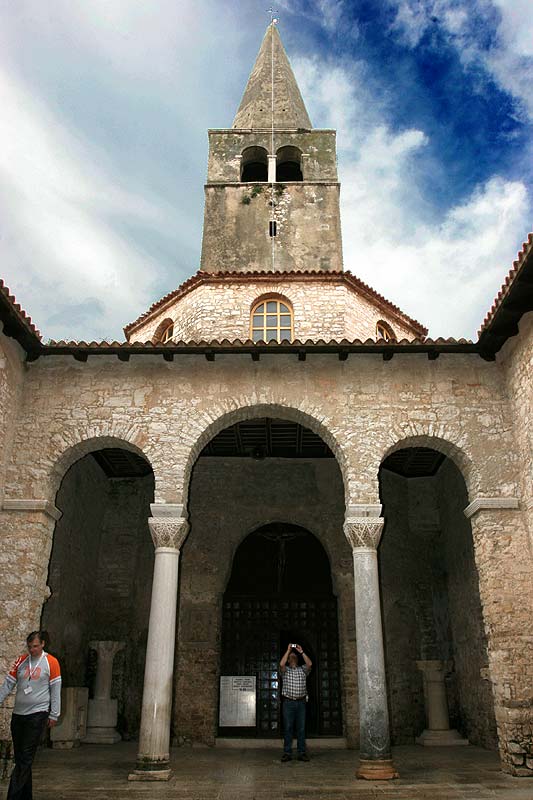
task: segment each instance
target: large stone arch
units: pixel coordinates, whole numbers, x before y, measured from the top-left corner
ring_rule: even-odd
[[[346,503],[352,476],[347,450],[337,437],[334,424],[325,418],[322,408],[301,409],[280,401],[274,402],[257,402],[252,399],[248,401],[236,401],[233,409],[211,409],[210,414],[204,413],[203,417],[192,418],[190,430],[182,434],[181,447],[187,447],[187,454],[183,463],[183,472],[177,476],[182,485],[176,487],[177,502],[187,504],[189,488],[193,467],[206,444],[221,431],[238,422],[259,417],[272,417],[294,421],[310,429],[322,438],[334,454],[342,476]]]

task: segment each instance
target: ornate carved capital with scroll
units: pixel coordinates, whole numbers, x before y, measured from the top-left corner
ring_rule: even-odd
[[[350,517],[345,520],[344,527],[344,532],[348,541],[353,549],[360,548],[370,548],[377,549],[380,541],[384,524],[384,519],[380,517]]]
[[[155,548],[169,548],[179,550],[185,539],[189,531],[189,525],[188,521],[182,518],[178,519],[166,518],[155,518],[153,517],[148,520],[150,531]]]

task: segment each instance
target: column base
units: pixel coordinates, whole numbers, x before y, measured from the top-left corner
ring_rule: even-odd
[[[378,759],[374,760],[360,759],[360,764],[359,768],[356,772],[357,779],[374,780],[389,780],[399,778],[399,774],[395,768],[392,759]]]
[[[165,769],[156,769],[152,770],[140,769],[136,769],[128,775],[128,781],[167,781],[171,778],[172,770],[169,768]]]
[[[102,728],[93,727],[87,729],[87,733],[83,740],[84,743],[91,744],[114,744],[122,740],[122,736],[115,730],[117,729],[111,727],[107,728],[102,727]]]
[[[416,744],[426,746],[465,746],[469,745],[469,741],[461,736],[458,731],[454,729],[444,730],[432,730],[426,729],[420,736],[416,738]]]

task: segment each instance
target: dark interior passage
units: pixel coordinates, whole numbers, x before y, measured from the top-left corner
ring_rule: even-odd
[[[469,502],[464,479],[455,464],[441,453],[429,448],[405,448],[394,453],[383,463],[380,473],[380,488],[385,526],[378,553],[379,559],[392,739],[393,744],[412,744],[427,726],[422,674],[416,662],[437,660],[443,664],[451,728],[455,728],[472,743],[492,749],[496,747],[496,733],[491,686],[484,676],[488,674],[488,659],[470,523],[462,512]]]
[[[256,728],[232,729],[224,728],[219,731],[224,735],[280,736],[281,691],[280,658],[290,642],[300,643],[313,662],[313,669],[308,679],[307,735],[340,735],[342,730],[338,636],[336,599],[333,595],[328,557],[319,541],[305,529],[294,525],[276,523],[261,528],[247,537],[237,550],[223,603],[221,675],[255,675],[257,683]]]
[[[136,738],[139,728],[154,551],[148,527],[150,504],[153,500],[154,480],[151,466],[135,453],[119,448],[110,448],[94,452],[80,459],[65,474],[56,498],[56,505],[63,513],[55,528],[48,578],[51,594],[43,609],[41,626],[50,633],[50,651],[60,659],[64,687],[89,687],[91,697],[96,670],[96,654],[90,648],[91,641],[124,641],[128,646],[114,658],[112,696],[118,699],[118,730],[124,738]]]

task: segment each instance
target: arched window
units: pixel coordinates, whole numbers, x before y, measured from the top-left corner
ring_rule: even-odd
[[[301,151],[297,148],[293,146],[283,146],[278,149],[276,155],[276,182],[295,181],[302,181],[303,177],[301,167]]]
[[[293,314],[292,309],[287,300],[275,298],[268,298],[259,301],[253,306],[251,316],[251,338],[254,342],[263,341],[267,342],[274,340],[280,342],[284,340],[292,340],[293,336]]]
[[[268,178],[268,156],[267,152],[264,148],[256,146],[252,146],[245,149],[242,154],[241,169],[241,182],[266,182]]]
[[[171,318],[166,318],[158,325],[152,338],[152,342],[155,344],[161,343],[165,343],[173,339],[174,333],[174,324]]]
[[[174,333],[174,323],[170,323],[164,330],[162,334],[161,339],[162,343],[165,343],[171,341],[173,337]]]
[[[376,339],[382,339],[386,341],[396,341],[396,337],[393,330],[385,321],[379,320],[376,325]]]

